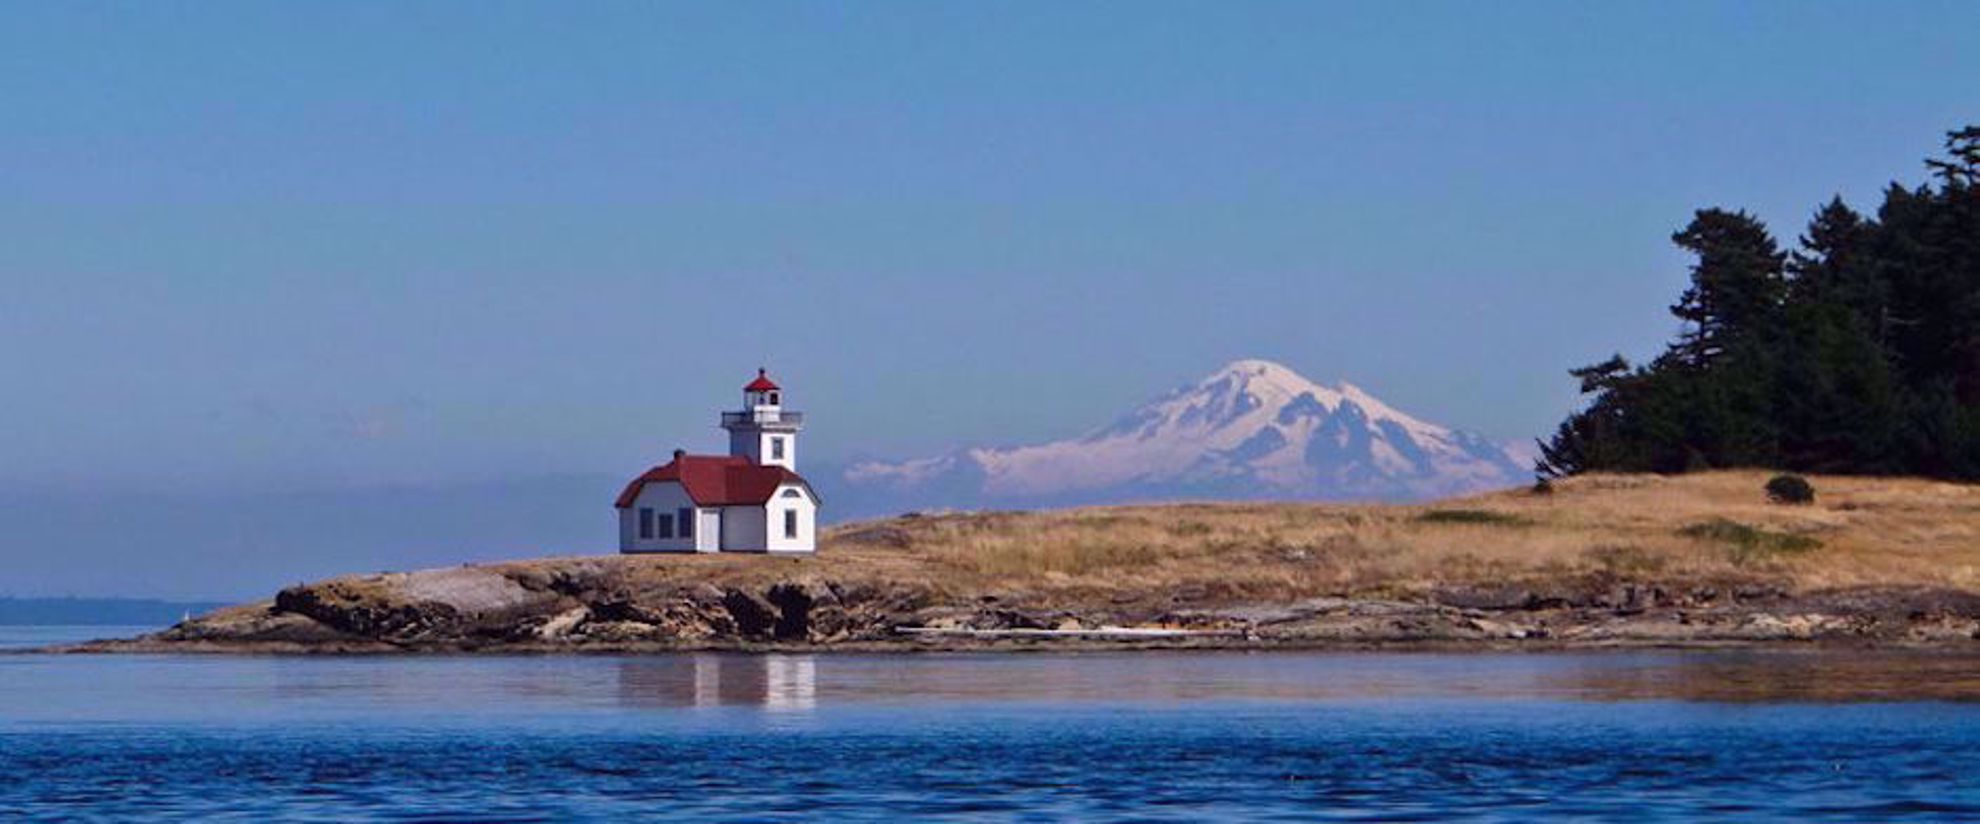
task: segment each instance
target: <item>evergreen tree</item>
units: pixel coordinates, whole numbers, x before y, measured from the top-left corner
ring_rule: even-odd
[[[1780,465],[1803,472],[1895,471],[1893,433],[1898,403],[1881,338],[1889,322],[1888,286],[1866,256],[1874,227],[1836,196],[1817,211],[1788,262],[1789,286],[1775,413],[1782,433]]]
[[[1672,236],[1672,241],[1698,258],[1692,269],[1692,284],[1671,308],[1673,314],[1690,325],[1675,349],[1690,367],[1704,367],[1738,338],[1765,334],[1776,319],[1786,291],[1785,258],[1761,222],[1747,213],[1708,209],[1697,212],[1691,224]]]
[[[1669,472],[1733,466],[1775,466],[1796,471],[1921,474],[1980,480],[1980,126],[1950,133],[1945,159],[1927,161],[1937,185],[1888,188],[1873,220],[1834,198],[1817,210],[1792,255],[1782,253],[1762,223],[1743,212],[1705,209],[1671,239],[1694,256],[1690,284],[1671,310],[1686,326],[1666,352],[1645,366],[1632,368],[1621,356],[1572,372],[1591,399],[1542,444],[1536,471],[1549,476],[1595,470]]]
[[[1562,423],[1551,440],[1538,442],[1540,453],[1534,470],[1543,477],[1560,477],[1591,469],[1616,467],[1630,464],[1625,456],[1606,452],[1629,443],[1619,413],[1625,402],[1625,386],[1632,376],[1628,361],[1619,354],[1601,363],[1570,370],[1570,374],[1580,381],[1580,392],[1596,396],[1590,406]]]
[[[1846,205],[1839,196],[1833,198],[1816,212],[1800,242],[1800,248],[1790,255],[1787,265],[1789,280],[1788,302],[1793,303],[1833,303],[1841,306],[1864,321],[1869,329],[1875,329],[1884,312],[1885,289],[1873,270],[1864,264],[1871,227],[1861,215]]]

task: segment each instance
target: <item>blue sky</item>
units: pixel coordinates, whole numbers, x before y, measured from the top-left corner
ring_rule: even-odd
[[[1980,6],[1969,3],[1451,3],[283,4],[276,3],[11,3],[0,38],[0,371],[0,486],[169,490],[415,484],[636,470],[677,444],[716,449],[715,416],[759,364],[769,364],[813,418],[807,457],[904,456],[956,445],[1072,435],[1236,357],[1271,357],[1320,380],[1349,379],[1419,416],[1514,440],[1546,432],[1575,400],[1564,370],[1614,352],[1649,353],[1674,329],[1664,311],[1684,276],[1666,236],[1701,205],[1745,206],[1791,237],[1816,202],[1838,192],[1862,205],[1892,178],[1916,182],[1945,130],[1980,119]]]

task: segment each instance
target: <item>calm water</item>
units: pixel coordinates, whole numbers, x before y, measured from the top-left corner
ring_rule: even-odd
[[[401,820],[621,821],[630,819],[1307,820],[1974,820],[1980,812],[1980,659],[1757,654],[1450,655],[1157,653],[1092,655],[856,655],[450,658],[262,658],[0,655],[0,819]]]

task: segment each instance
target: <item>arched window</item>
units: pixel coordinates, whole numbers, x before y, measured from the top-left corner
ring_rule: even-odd
[[[798,490],[794,488],[785,490],[781,495],[781,497],[788,498],[794,498],[801,499],[804,495]]]

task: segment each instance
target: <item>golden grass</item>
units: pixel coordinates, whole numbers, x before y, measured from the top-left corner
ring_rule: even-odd
[[[1807,506],[1772,505],[1762,490],[1770,472],[1727,471],[1683,476],[1585,476],[1557,482],[1551,496],[1513,490],[1416,506],[1283,503],[1178,504],[904,517],[842,525],[826,531],[817,557],[645,556],[604,561],[648,583],[711,581],[724,584],[818,576],[849,582],[915,584],[957,595],[1013,593],[1037,600],[1111,598],[1117,601],[1165,599],[1182,592],[1197,601],[1289,599],[1330,595],[1402,595],[1439,587],[1502,583],[1536,584],[1597,573],[1681,585],[1760,580],[1801,589],[1867,585],[1911,585],[1980,589],[1980,487],[1907,479],[1813,476],[1818,500]]]
[[[1126,590],[1210,587],[1236,594],[1298,596],[1396,591],[1601,572],[1632,578],[1676,581],[1764,578],[1806,588],[1858,585],[1920,585],[1980,589],[1980,487],[1907,479],[1816,477],[1817,503],[1800,507],[1769,503],[1763,489],[1768,472],[1732,471],[1683,476],[1588,476],[1557,482],[1552,496],[1514,490],[1421,506],[1276,503],[1190,504],[1094,508],[1033,513],[956,514],[851,524],[827,532],[820,560],[882,554],[918,559],[933,579],[980,588]]]

